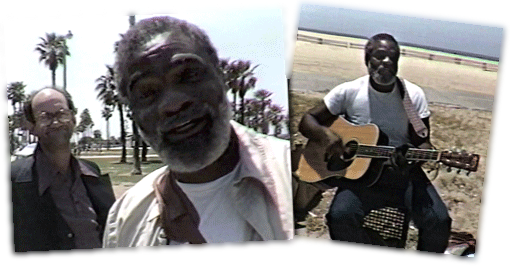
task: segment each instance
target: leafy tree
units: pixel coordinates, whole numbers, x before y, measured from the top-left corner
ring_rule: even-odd
[[[91,145],[93,142],[93,138],[89,136],[83,136],[78,142],[79,146],[83,148],[81,149],[88,151],[90,149]]]
[[[103,140],[102,139],[102,132],[99,130],[95,130],[93,131],[94,139],[94,140],[99,141]]]
[[[21,144],[17,136],[16,135],[15,130],[18,126],[16,124],[16,120],[15,115],[8,115],[9,131],[10,151],[11,156],[17,148],[21,146]]]
[[[83,110],[80,116],[80,121],[76,129],[77,132],[83,133],[91,129],[94,125],[94,124],[90,115],[90,113],[88,109],[87,108]]]

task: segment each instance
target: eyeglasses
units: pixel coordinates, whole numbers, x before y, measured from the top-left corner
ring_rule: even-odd
[[[55,117],[57,121],[61,123],[66,123],[72,120],[73,115],[71,110],[65,109],[60,109],[58,112],[54,113],[42,112],[38,115],[37,120],[40,124],[42,126],[47,126],[53,123]]]

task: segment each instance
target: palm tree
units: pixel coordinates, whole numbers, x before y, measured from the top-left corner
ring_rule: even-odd
[[[116,106],[119,112],[120,120],[120,126],[121,134],[120,138],[122,146],[122,151],[120,161],[120,163],[127,163],[126,134],[124,120],[124,107],[120,100],[116,89],[114,68],[106,64],[107,70],[107,74],[103,75],[96,80],[97,85],[95,89],[98,93],[97,98],[102,101],[105,106]]]
[[[52,85],[55,86],[56,84],[56,70],[59,64],[63,64],[66,53],[70,53],[64,48],[64,39],[62,36],[58,36],[54,33],[46,33],[46,38],[40,37],[42,42],[38,44],[35,49],[37,51],[40,53],[39,62],[44,61],[45,65],[48,66],[52,74]]]
[[[134,167],[131,173],[133,175],[141,175],[142,173],[141,169],[140,154],[139,150],[140,142],[140,136],[138,132],[138,127],[136,124],[134,119],[132,119],[133,135],[135,143],[133,149]],[[130,14],[129,19],[130,28],[134,26],[136,21],[135,16]]]
[[[260,124],[259,117],[261,106],[260,102],[258,100],[251,98],[244,100],[244,103],[243,103],[245,107],[244,111],[245,121],[245,125],[256,130],[257,130]]]
[[[256,91],[254,95],[256,99],[258,99],[260,103],[261,109],[260,107],[259,118],[262,124],[262,133],[267,135],[268,131],[268,122],[266,118],[266,107],[270,105],[271,104],[271,100],[270,98],[273,93],[269,91],[261,89],[261,90]]]
[[[245,96],[247,91],[255,87],[255,84],[258,78],[252,77],[246,82],[245,81],[244,76],[240,85],[239,95],[240,95],[241,104],[240,109],[241,117],[239,122],[244,125],[245,121],[244,114],[244,107],[245,109],[244,102]]]
[[[23,129],[23,119],[24,117],[21,110],[21,103],[26,99],[24,90],[26,86],[23,82],[12,82],[7,85],[7,97],[11,102],[13,113],[10,117],[9,115],[10,120],[8,121],[12,122],[12,127],[13,125],[12,132],[8,131],[12,134],[13,141],[10,142],[20,144],[17,138],[17,134],[15,134],[16,129],[21,130]],[[28,131],[26,131],[26,137],[28,142],[29,137],[28,135]],[[9,125],[11,126],[11,122]],[[15,142],[14,140],[15,137]]]
[[[239,89],[238,82],[236,82],[237,78],[235,73],[234,73],[236,70],[234,66],[235,65],[235,61],[231,63],[229,63],[229,59],[220,59],[220,68],[222,71],[224,75],[224,80],[226,84],[230,90],[233,96],[233,103],[232,105],[234,117],[235,120],[237,113],[237,96]]]
[[[113,110],[112,111],[111,106],[105,106],[103,110],[102,111],[102,117],[105,118],[107,127],[106,134],[107,138],[106,149],[109,150],[110,146],[109,139],[110,141],[109,123],[109,119],[111,118]]]
[[[67,40],[71,39],[73,36],[73,35],[70,30],[69,30],[67,34],[65,36],[61,36],[62,40],[63,54],[63,89],[66,90],[67,86],[67,65],[66,60],[67,56],[70,56],[70,53],[67,44]]]
[[[244,99],[246,92],[254,87],[257,80],[254,76],[254,71],[259,65],[251,67],[251,61],[235,60],[229,63],[229,59],[220,59],[220,68],[223,72],[226,85],[230,89],[233,96],[233,105],[234,119],[238,121],[239,123],[244,124]],[[238,93],[240,100],[240,109],[238,113],[237,109],[237,97]],[[236,116],[239,112],[240,116],[236,119],[235,114]]]
[[[270,124],[274,126],[274,135],[277,136],[281,134],[282,128],[281,122],[285,120],[285,116],[283,113],[283,107],[279,105],[275,104],[270,104],[268,109],[267,120],[268,120]]]
[[[11,102],[12,107],[13,109],[13,113],[15,113],[21,108],[17,108],[16,106],[19,102],[19,106],[23,102],[25,98],[25,94],[24,90],[26,86],[23,82],[13,82],[7,85],[7,97]]]

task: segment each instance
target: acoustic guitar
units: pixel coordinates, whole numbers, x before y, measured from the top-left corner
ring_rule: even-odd
[[[354,180],[358,179],[366,173],[371,163],[372,159],[388,159],[396,152],[396,148],[391,146],[377,145],[380,137],[380,132],[378,127],[374,124],[360,125],[355,125],[340,117],[331,125],[330,129],[340,136],[346,148],[346,153],[339,155],[341,162],[337,162],[333,164],[325,159],[325,153],[326,147],[322,147],[319,143],[311,140],[308,141],[299,160],[299,165],[296,173],[303,181],[311,183],[321,181],[332,177],[343,178]],[[443,151],[413,148],[409,148],[405,154],[406,161],[436,161],[448,166],[466,170],[474,173],[477,169],[480,155],[463,152]]]

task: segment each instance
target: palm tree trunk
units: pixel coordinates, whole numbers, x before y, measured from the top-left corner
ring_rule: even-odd
[[[64,91],[66,91],[67,83],[67,77],[66,79],[67,75],[66,60],[67,55],[65,54],[64,53],[63,64],[63,87]]]
[[[243,125],[245,125],[244,112],[244,95],[241,95],[240,98],[241,102],[240,109],[241,116],[240,121],[239,123]]]
[[[121,103],[118,103],[118,107],[120,119],[120,124],[121,136],[120,136],[122,147],[122,152],[121,156],[120,163],[125,163],[127,162],[127,158],[126,139],[126,135],[124,123],[123,107]]]
[[[109,119],[106,119],[107,129],[107,135],[106,150],[109,151],[110,149],[110,140],[109,142],[110,136],[109,123]]]
[[[233,120],[235,121],[239,120],[236,118],[237,114],[236,112],[237,108],[237,93],[235,92],[233,92]]]
[[[144,140],[140,141],[142,142],[142,149],[141,158],[141,162],[147,162],[148,145],[147,144]]]
[[[265,99],[263,99],[262,102],[262,106],[260,115],[261,117],[261,123],[260,127],[261,131],[263,134],[267,134],[267,130],[265,126],[266,121],[265,112],[266,105],[265,103]]]
[[[140,137],[138,133],[138,128],[134,120],[132,121],[133,135],[134,140],[133,155],[134,165],[131,175],[142,175],[140,158],[139,145]]]
[[[52,86],[55,87],[56,85],[56,72],[55,70],[51,70],[52,76]]]

